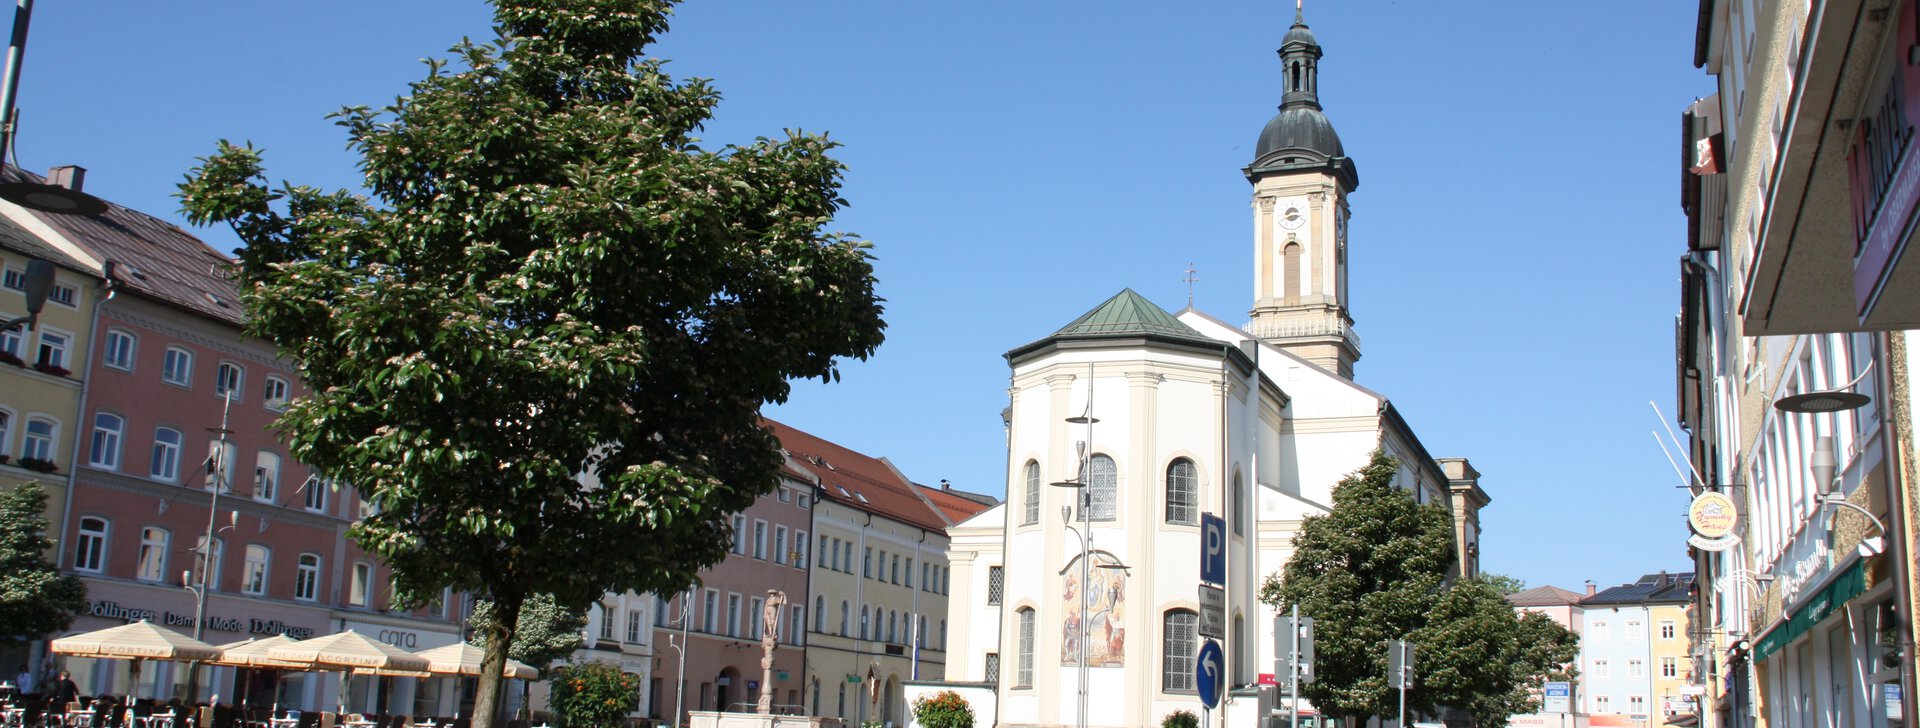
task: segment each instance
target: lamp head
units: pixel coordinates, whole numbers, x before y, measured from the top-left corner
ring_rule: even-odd
[[[1061,519],[1064,524],[1069,523],[1071,520],[1072,507],[1063,505],[1060,508]]]
[[[54,265],[48,261],[37,259],[32,259],[27,262],[24,291],[27,309],[30,314],[37,314],[42,311],[51,291],[55,275]]]
[[[1814,485],[1816,493],[1825,494],[1832,491],[1836,465],[1833,437],[1823,435],[1815,438],[1815,443],[1809,458],[1809,468],[1814,479]]]

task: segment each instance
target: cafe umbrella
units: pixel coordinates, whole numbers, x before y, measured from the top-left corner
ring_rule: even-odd
[[[71,656],[131,660],[130,683],[128,687],[128,703],[132,702],[138,682],[142,662],[146,660],[187,661],[200,661],[216,659],[222,654],[219,648],[175,631],[159,627],[143,620],[119,626],[55,639],[50,645],[51,653]]]
[[[252,638],[219,646],[223,654],[219,658],[208,662],[213,665],[248,668],[248,683],[252,678],[252,670],[258,669],[281,670],[312,670],[309,663],[296,662],[272,659],[267,653],[273,648],[297,644],[297,640],[282,634],[266,638]],[[241,704],[245,706],[246,696],[250,694],[249,685],[244,685],[240,688]],[[275,708],[277,709],[279,689],[275,686]]]
[[[422,651],[415,654],[429,661],[428,673],[459,677],[473,677],[481,675],[484,650],[466,641]],[[508,679],[534,680],[539,678],[540,671],[525,663],[508,658],[505,663],[502,677]],[[456,682],[456,699],[458,694]]]
[[[348,682],[352,673],[394,676],[425,676],[430,663],[414,653],[371,639],[352,630],[267,649],[267,658],[305,665],[308,669],[341,671],[342,675],[338,705],[343,713]]]

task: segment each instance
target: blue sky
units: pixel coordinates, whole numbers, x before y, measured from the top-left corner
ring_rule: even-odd
[[[849,207],[834,226],[874,241],[889,340],[870,361],[849,363],[839,385],[801,384],[775,418],[894,462],[913,479],[1002,494],[1006,350],[1046,335],[1126,286],[1173,311],[1186,306],[1188,262],[1199,270],[1194,305],[1229,321],[1243,321],[1251,302],[1249,188],[1240,171],[1281,96],[1276,48],[1293,14],[1292,2],[1231,0],[1173,4],[1132,1],[693,0],[655,51],[676,75],[711,77],[726,98],[703,137],[716,145],[795,128],[828,132],[844,143]],[[1684,491],[1650,438],[1653,399],[1671,413],[1677,259],[1684,245],[1678,194],[1678,113],[1711,83],[1692,63],[1694,3],[1650,0],[1611,3],[1312,0],[1305,13],[1324,48],[1320,96],[1362,178],[1353,200],[1351,305],[1365,346],[1356,381],[1392,398],[1434,455],[1470,457],[1495,501],[1485,514],[1485,567],[1540,585],[1620,584],[1648,571],[1685,569]],[[180,222],[172,185],[222,137],[263,146],[272,177],[330,188],[357,184],[342,132],[323,117],[343,105],[387,103],[460,37],[489,38],[489,7],[475,0],[297,2],[44,0],[37,4],[20,94],[19,163],[33,170],[74,163],[90,168],[89,192]],[[198,232],[223,251],[235,243],[225,229]]]

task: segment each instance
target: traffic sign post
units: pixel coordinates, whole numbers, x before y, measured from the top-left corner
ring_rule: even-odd
[[[1203,513],[1201,517],[1201,581],[1207,583],[1225,587],[1227,581],[1226,564],[1227,537],[1224,518],[1208,513]]]
[[[1195,664],[1196,687],[1203,705],[1209,710],[1218,706],[1224,674],[1224,656],[1220,644],[1211,639],[1205,639],[1198,652]]]
[[[1389,686],[1399,690],[1399,721],[1397,726],[1405,726],[1405,707],[1406,691],[1412,687],[1414,672],[1414,644],[1404,640],[1393,640],[1388,643],[1389,657]]]
[[[1550,713],[1564,713],[1569,712],[1570,704],[1570,683],[1562,681],[1546,682],[1543,689],[1543,712]]]
[[[1225,640],[1225,591],[1220,587],[1203,584],[1198,587],[1200,610],[1197,630],[1199,637]]]

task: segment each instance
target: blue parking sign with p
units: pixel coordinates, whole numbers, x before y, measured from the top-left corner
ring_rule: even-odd
[[[1227,537],[1224,518],[1208,513],[1203,513],[1201,519],[1201,581],[1225,587],[1226,581],[1226,561]]]

